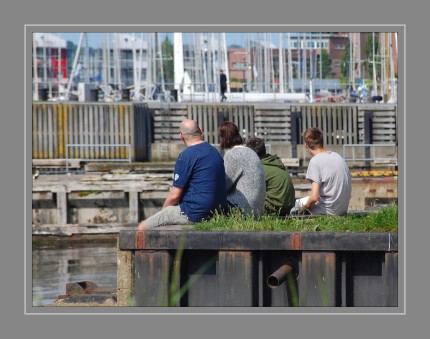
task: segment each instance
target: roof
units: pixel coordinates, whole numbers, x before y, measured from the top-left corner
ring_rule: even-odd
[[[63,39],[57,35],[51,33],[47,33],[35,32],[33,35],[34,41],[36,45],[36,47],[40,47],[61,48],[65,48],[67,47],[67,43],[65,39]]]
[[[119,34],[115,34],[111,40],[112,46],[116,46],[120,49],[126,49],[124,50],[130,49],[130,50],[134,48],[138,49],[142,48],[144,50],[148,48],[148,42],[145,40],[140,39],[140,34],[136,34],[118,33]]]

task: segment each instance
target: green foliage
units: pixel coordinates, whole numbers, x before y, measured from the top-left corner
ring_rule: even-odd
[[[365,214],[349,214],[345,216],[306,216],[281,218],[276,216],[266,215],[256,218],[254,216],[245,214],[239,210],[233,210],[227,215],[215,213],[211,220],[195,224],[192,229],[209,231],[213,230],[222,231],[307,231],[346,232],[396,232],[398,229],[398,208],[395,204]]]
[[[349,63],[350,55],[350,42],[348,38],[346,45],[345,46],[344,53],[342,54],[341,61],[341,72],[342,76],[346,79],[349,78],[350,66],[350,61]]]
[[[244,79],[240,79],[235,77],[231,77],[230,79],[230,83],[234,83],[235,82],[239,83],[243,83],[247,81]]]
[[[92,194],[101,194],[104,192],[102,191],[78,191],[77,193],[79,197],[86,197]]]
[[[173,84],[174,82],[174,74],[173,49],[173,45],[170,40],[166,37],[161,44],[162,55],[163,57],[162,64],[163,62],[164,79],[167,84]]]
[[[321,52],[321,60],[322,78],[330,78],[331,76],[331,69],[332,71],[331,62],[332,62],[329,53],[324,49],[322,49]],[[318,67],[318,71],[319,73],[319,69]],[[319,67],[319,65],[316,66]]]
[[[373,36],[369,35],[367,38],[365,49],[365,53],[366,57],[365,61],[363,63],[364,66],[367,70],[371,79],[373,76],[373,66],[372,61],[374,56],[375,63],[376,77],[379,78],[381,73],[381,56],[376,54],[378,54],[379,46],[379,40],[376,34],[375,33],[374,39],[374,43],[373,40]]]

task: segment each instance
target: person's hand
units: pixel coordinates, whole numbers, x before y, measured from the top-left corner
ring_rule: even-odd
[[[142,221],[138,226],[137,230],[139,231],[143,231],[143,230],[147,229],[145,223],[144,225],[144,221]]]
[[[306,210],[307,210],[306,206],[301,207],[298,211],[297,214],[302,215],[300,214],[305,214]]]

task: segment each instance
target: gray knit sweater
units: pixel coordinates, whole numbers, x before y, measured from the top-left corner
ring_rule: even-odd
[[[224,155],[224,162],[226,174],[226,182],[227,200],[231,203],[238,206],[247,213],[252,213],[259,215],[264,213],[264,209],[266,189],[264,172],[259,158],[254,151],[247,147],[243,146],[236,146],[231,149],[227,150]]]

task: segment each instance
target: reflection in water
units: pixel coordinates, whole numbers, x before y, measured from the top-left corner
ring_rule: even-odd
[[[66,284],[70,282],[87,281],[92,281],[101,287],[112,288],[116,288],[117,282],[117,271],[116,244],[83,244],[77,245],[75,244],[67,248],[34,248],[32,252],[32,278],[33,306],[41,306],[51,304],[60,294],[65,294]]]

